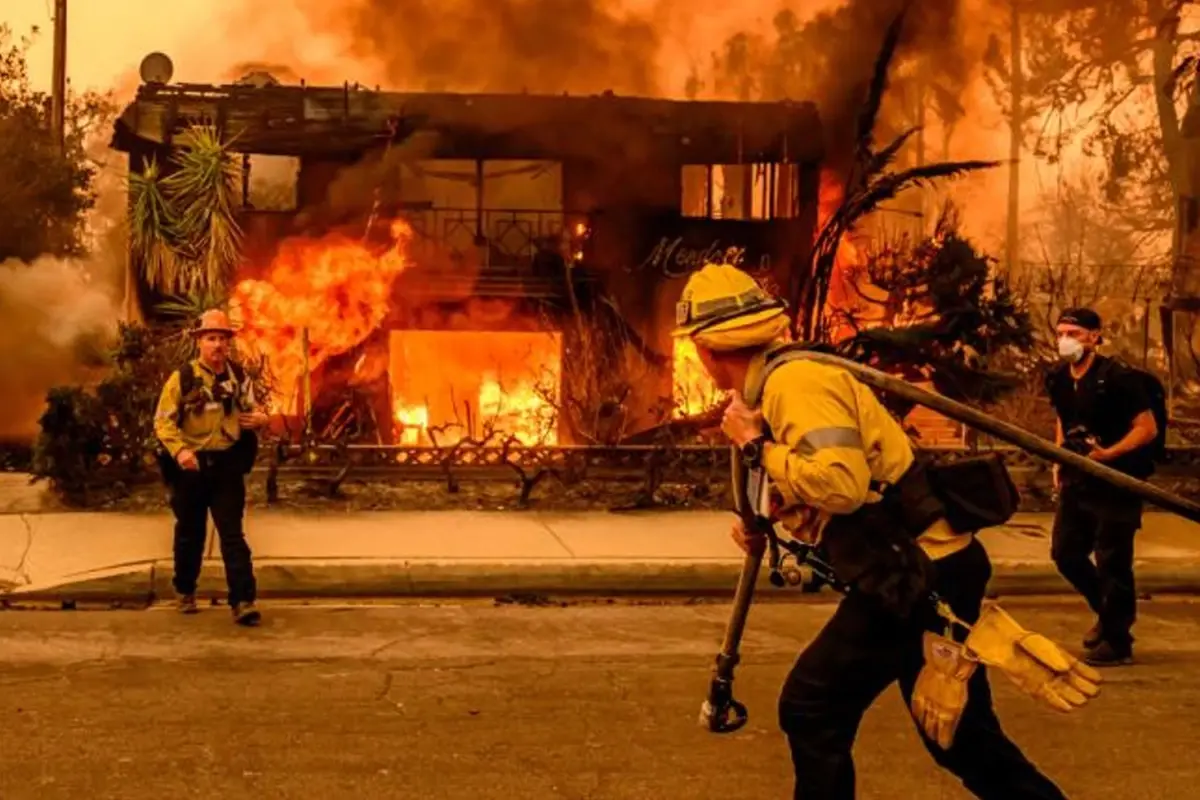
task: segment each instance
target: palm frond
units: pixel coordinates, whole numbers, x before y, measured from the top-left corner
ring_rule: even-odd
[[[873,143],[874,129],[886,90],[891,63],[898,45],[908,7],[907,2],[889,25],[874,65],[872,80],[866,98],[859,115],[856,134],[857,147],[860,165],[868,164]]]
[[[196,271],[190,288],[211,287],[222,285],[238,261],[243,234],[236,218],[236,192],[237,168],[228,148],[214,128],[197,125],[180,137],[175,159],[176,171],[163,181],[177,211],[177,230],[181,249],[194,264]]]
[[[184,260],[176,249],[178,220],[166,194],[160,168],[152,157],[141,172],[132,171],[127,180],[131,203],[130,224],[131,247],[148,285],[168,291],[177,290],[185,281]]]
[[[156,309],[165,316],[187,323],[199,317],[202,313],[211,309],[224,307],[227,300],[226,294],[221,287],[210,287],[187,293],[171,296],[156,305]]]
[[[968,173],[998,166],[1000,161],[962,161],[932,164],[914,168],[897,173],[888,174],[876,180],[863,191],[848,199],[838,210],[839,222],[843,230],[851,229],[860,219],[877,209],[880,204],[894,198],[907,189],[941,180],[958,178]]]
[[[864,170],[865,176],[868,181],[873,177],[892,164],[896,156],[911,137],[921,130],[920,126],[915,126],[902,133],[892,142],[882,150],[869,156],[869,161]]]

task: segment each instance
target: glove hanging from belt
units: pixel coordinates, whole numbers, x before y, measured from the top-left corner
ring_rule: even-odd
[[[962,645],[947,637],[929,632],[924,633],[923,648],[925,663],[915,682],[910,710],[927,737],[945,750],[951,746],[968,699],[968,682],[980,663],[998,669],[1026,693],[1053,709],[1066,713],[1083,706],[1098,695],[1102,677],[1096,670],[1079,661],[1046,637],[1025,629],[996,604],[986,603],[978,621],[972,626],[957,618],[944,603],[939,603],[938,612],[950,622],[970,631]]]
[[[1026,630],[997,605],[990,603],[985,605],[979,621],[973,626],[964,644],[967,650],[982,663],[999,669],[1026,693],[1059,711],[1068,712],[1084,705],[1099,694],[1101,675],[1093,668],[1081,662],[1046,637]]]

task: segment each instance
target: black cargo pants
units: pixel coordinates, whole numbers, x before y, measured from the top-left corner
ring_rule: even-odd
[[[916,678],[923,665],[922,634],[927,629],[941,632],[945,626],[931,609],[904,621],[884,610],[869,596],[853,593],[844,598],[828,623],[800,656],[783,686],[779,707],[780,724],[788,739],[796,773],[795,800],[851,800],[857,791],[852,749],[862,717],[874,701],[892,682],[897,681],[906,706],[910,704]],[[968,702],[951,749],[944,751],[918,731],[936,762],[959,778],[967,790],[986,800],[1062,800],[1064,794],[1029,761],[1003,731],[994,711],[986,670],[980,666],[968,683]],[[978,619],[991,568],[986,550],[975,540],[966,549],[936,562],[936,590],[968,624]]]
[[[197,454],[200,471],[177,470],[171,489],[171,506],[176,520],[174,539],[174,589],[182,595],[194,594],[203,562],[208,515],[210,511],[218,536],[227,578],[230,605],[256,601],[256,582],[253,571],[251,552],[244,535],[243,520],[246,496],[244,476],[227,452],[202,452]]]
[[[1093,612],[1098,616],[1104,640],[1117,649],[1129,648],[1133,640],[1131,629],[1136,619],[1136,600],[1134,570],[1135,536],[1142,523],[1142,500],[1107,487],[1097,490],[1090,486],[1068,483],[1064,487],[1053,528],[1051,551],[1058,570],[1084,598]]]

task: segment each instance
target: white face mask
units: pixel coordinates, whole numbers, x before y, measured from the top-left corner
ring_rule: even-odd
[[[1078,363],[1083,356],[1085,351],[1084,345],[1076,339],[1069,337],[1060,337],[1058,340],[1058,351],[1060,356],[1067,361],[1071,363]]]

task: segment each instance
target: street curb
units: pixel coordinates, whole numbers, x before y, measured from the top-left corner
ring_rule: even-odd
[[[260,598],[267,599],[301,599],[498,597],[512,595],[599,596],[732,596],[742,562],[730,560],[688,561],[534,561],[482,562],[433,560],[289,561],[262,561],[255,566]],[[80,576],[51,585],[18,587],[0,596],[3,605],[16,608],[28,603],[99,604],[140,607],[173,597],[170,562],[157,562],[95,575]],[[995,596],[1075,594],[1074,589],[1048,564],[995,563],[988,594]],[[1143,560],[1135,567],[1139,594],[1200,594],[1200,564]],[[204,565],[198,594],[203,598],[225,598],[224,570],[218,562]],[[765,568],[759,574],[758,588],[764,596],[812,596],[795,587],[780,589],[770,585]]]

